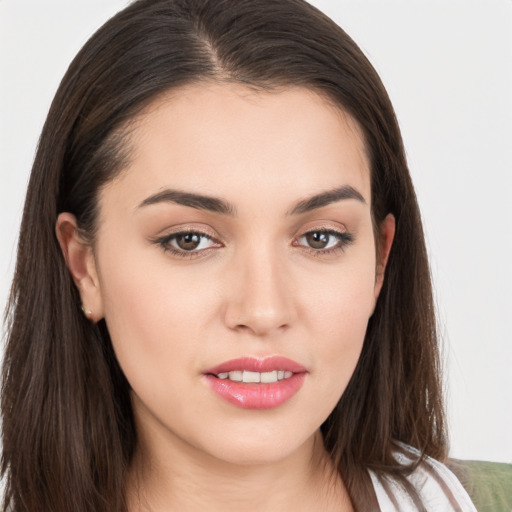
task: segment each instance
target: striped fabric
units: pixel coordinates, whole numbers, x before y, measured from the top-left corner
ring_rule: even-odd
[[[425,461],[407,478],[419,493],[425,508],[429,512],[477,512],[469,496],[455,475],[443,464],[431,458],[427,457]],[[410,512],[418,510],[408,493],[396,482],[391,479],[387,480],[387,490],[375,473],[370,473],[380,508],[380,512]],[[402,445],[405,449],[411,453],[411,457],[401,453],[396,454],[396,460],[402,464],[410,464],[420,452],[410,446]]]

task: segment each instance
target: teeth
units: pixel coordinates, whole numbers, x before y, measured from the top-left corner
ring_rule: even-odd
[[[245,383],[259,383],[261,379],[260,374],[259,372],[245,371],[244,369],[242,381]]]
[[[284,379],[290,378],[293,374],[291,371],[277,370],[266,372],[256,372],[244,370],[240,371],[223,372],[218,374],[217,378],[224,380],[228,379],[235,382],[254,383],[274,383]]]
[[[229,373],[229,379],[233,381],[241,382],[243,379],[242,380],[243,372],[241,371],[232,371],[230,372]]]
[[[261,373],[261,382],[264,383],[274,383],[278,381],[278,378],[277,371],[271,371],[269,372],[265,372]]]

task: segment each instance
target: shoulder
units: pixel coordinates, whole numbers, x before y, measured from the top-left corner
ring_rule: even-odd
[[[427,456],[423,461],[407,478],[417,491],[426,510],[440,512],[477,512],[475,507],[464,488],[454,474],[443,464]],[[374,473],[370,473],[381,512],[389,512],[417,510],[416,506],[404,488],[392,479],[387,479],[386,487]],[[416,449],[406,445],[402,445],[405,453],[396,452],[395,457],[400,464],[405,465],[410,464],[419,453]]]

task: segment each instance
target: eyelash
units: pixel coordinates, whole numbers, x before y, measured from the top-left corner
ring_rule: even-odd
[[[221,247],[221,243],[208,234],[197,230],[189,229],[191,230],[182,230],[157,239],[154,242],[160,246],[164,252],[180,258],[191,259],[204,256],[212,249]],[[347,247],[355,241],[355,237],[351,233],[323,228],[316,228],[307,230],[293,240],[292,246],[301,247],[306,250],[311,254],[317,257],[325,256],[344,251]],[[178,237],[188,235],[196,235],[201,238],[212,241],[217,246],[208,247],[204,249],[187,251],[188,250],[178,249],[172,246],[170,243]],[[311,234],[322,234],[334,237],[338,240],[335,246],[325,249],[317,249],[300,244],[297,241]]]
[[[355,238],[351,233],[339,231],[323,227],[317,228],[309,229],[294,240],[299,240],[309,235],[316,234],[321,234],[336,238],[337,242],[335,246],[325,249],[317,249],[299,244],[294,241],[293,245],[296,246],[302,247],[313,255],[317,257],[325,256],[337,253],[342,252],[351,244],[354,242]]]
[[[203,239],[211,240],[218,248],[222,245],[210,235],[201,231],[192,229],[185,229],[180,231],[179,231],[155,240],[155,242],[162,248],[165,253],[169,253],[177,257],[187,259],[192,259],[206,255],[212,249],[217,248],[214,246],[199,250],[194,250],[188,251],[176,248],[171,245],[172,241],[181,236],[192,235],[196,235]]]

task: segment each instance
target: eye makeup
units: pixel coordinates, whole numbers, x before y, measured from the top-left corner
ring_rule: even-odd
[[[327,256],[342,252],[351,244],[355,241],[354,235],[345,231],[340,231],[324,227],[309,229],[299,236],[294,239],[291,245],[303,248],[315,256]]]
[[[157,244],[162,249],[164,253],[168,253],[175,257],[192,259],[205,256],[215,249],[223,247],[223,244],[221,243],[210,234],[200,229],[190,227],[178,230],[164,236],[154,239],[153,243]]]
[[[210,233],[198,228],[191,227],[179,229],[167,235],[153,239],[152,242],[158,245],[164,252],[178,258],[186,258],[191,259],[205,257],[214,250],[224,247],[222,243]],[[342,252],[355,241],[354,235],[348,232],[322,226],[309,228],[293,238],[291,245],[317,257],[334,255]]]

